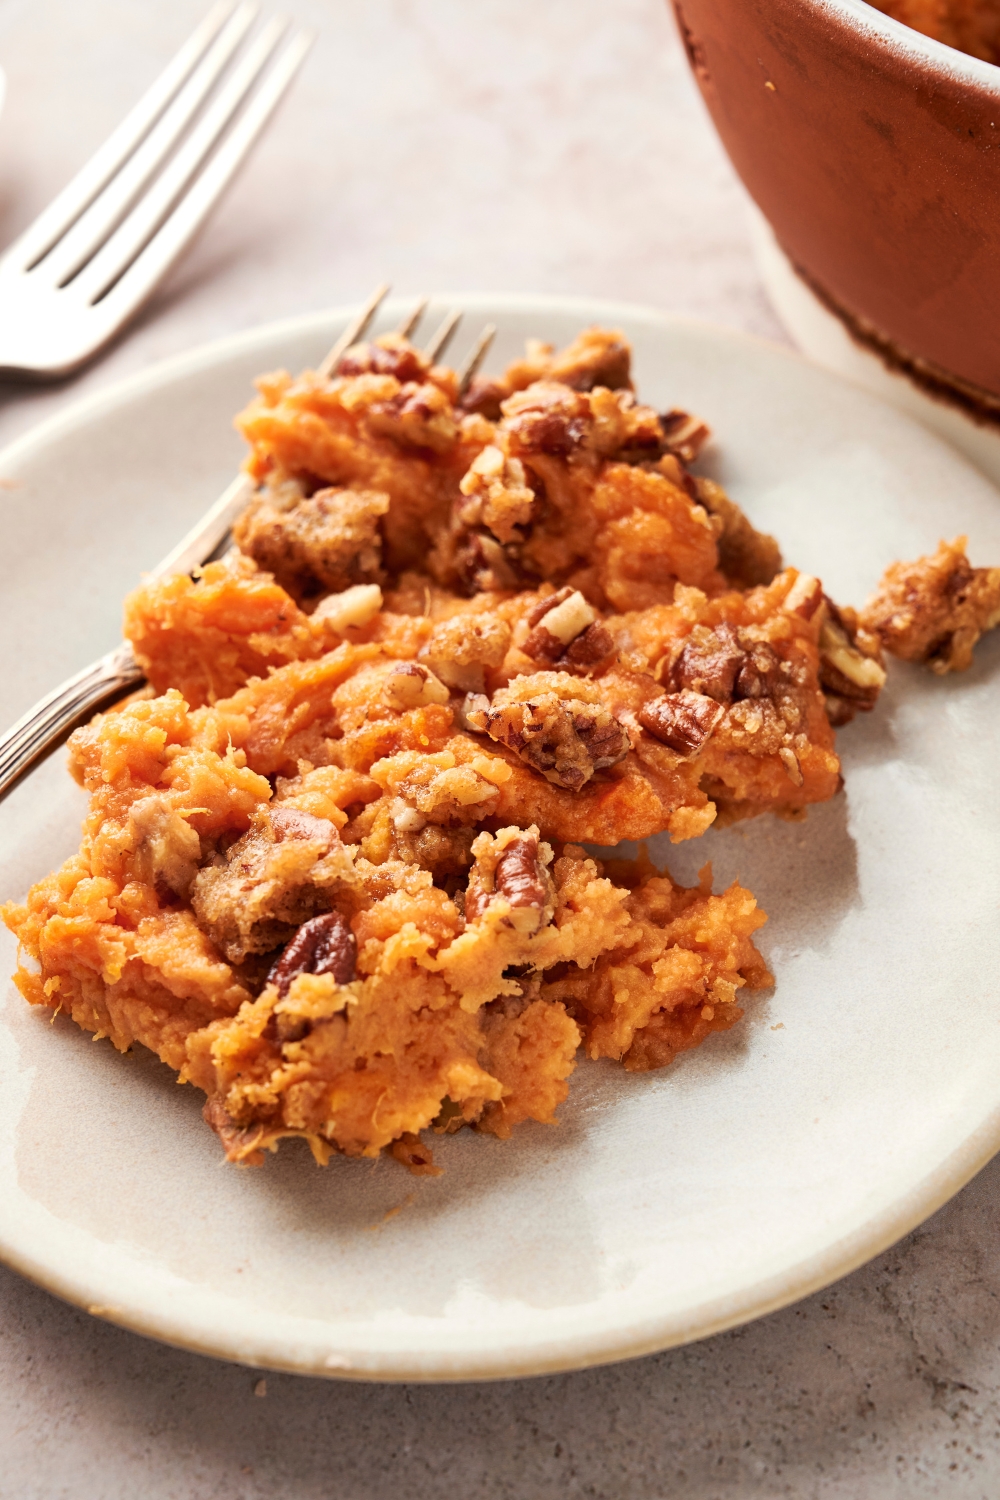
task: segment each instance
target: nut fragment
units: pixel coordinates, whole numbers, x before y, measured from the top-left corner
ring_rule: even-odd
[[[503,404],[504,426],[517,453],[539,453],[568,456],[580,448],[590,432],[590,406],[586,397],[571,390],[564,385],[541,381],[507,399]]]
[[[689,690],[683,690],[679,693],[666,695],[649,701],[640,708],[636,716],[640,725],[675,752],[687,756],[695,755],[704,747],[725,711],[722,705],[709,696]]]
[[[738,675],[745,661],[745,654],[740,644],[735,628],[727,622],[723,622],[713,630],[695,625],[672,668],[672,682],[679,688],[686,688],[724,703],[732,700]]]
[[[505,620],[490,612],[457,614],[435,625],[421,656],[434,673],[451,689],[463,692],[480,692],[484,683],[484,669],[498,667],[503,661],[511,641],[511,628]]]
[[[779,749],[777,753],[789,777],[796,787],[802,787],[804,779],[799,761],[794,751],[790,747],[786,746]]]
[[[961,536],[950,542],[941,542],[935,554],[889,566],[861,614],[861,624],[878,637],[886,651],[903,660],[925,664],[938,675],[970,667],[974,647],[982,633],[1000,625],[1000,568],[972,568],[965,551],[966,538]]]
[[[357,942],[347,921],[339,912],[333,911],[319,915],[302,925],[273,966],[268,976],[268,984],[274,984],[283,998],[294,980],[302,974],[330,974],[338,984],[349,984],[356,976]]]
[[[447,451],[453,444],[457,433],[451,402],[443,390],[430,383],[416,384],[407,382],[386,399],[374,402],[368,408],[368,420],[372,429],[402,445],[429,449],[439,452]]]
[[[343,378],[372,373],[393,376],[401,382],[421,382],[429,372],[430,364],[424,355],[402,336],[395,332],[381,336],[376,342],[355,344],[344,353],[337,368],[337,376]]]
[[[613,653],[614,645],[613,638],[580,591],[566,587],[539,602],[526,618],[531,629],[521,649],[536,660],[583,668],[595,665]]]
[[[368,624],[382,608],[383,598],[381,588],[376,584],[358,584],[339,593],[329,595],[321,601],[313,613],[312,620],[323,622],[339,634],[351,627],[360,627]]]
[[[680,410],[670,410],[659,419],[668,451],[675,454],[685,463],[693,462],[711,435],[708,426],[699,418]]]
[[[886,672],[879,658],[877,638],[860,636],[854,611],[840,609],[824,595],[824,611],[820,631],[820,662],[819,679],[828,699],[828,712],[834,723],[846,723],[856,710],[868,711],[873,708],[886,679]],[[871,648],[868,653],[860,649],[861,639]]]
[[[401,711],[433,704],[448,703],[449,691],[430,669],[417,663],[405,662],[396,665],[385,679],[385,697],[390,706]]]
[[[251,557],[297,599],[347,590],[354,584],[377,582],[382,576],[381,522],[390,507],[389,495],[378,490],[325,488],[305,497],[292,486],[273,490],[261,490],[234,524],[233,536],[241,552]]]
[[[767,642],[751,642],[746,645],[744,660],[737,675],[734,690],[734,697],[738,700],[769,697],[773,696],[779,681],[781,670],[781,659]]]
[[[353,880],[353,862],[333,823],[293,807],[278,805],[259,809],[249,830],[212,864],[201,869],[191,884],[190,901],[199,923],[220,951],[232,963],[240,963],[250,954],[268,952],[289,938],[289,933],[330,905],[329,888]]]
[[[540,849],[538,830],[532,827],[507,842],[490,875],[479,860],[471,873],[465,897],[465,915],[467,923],[478,921],[495,897],[503,897],[510,906],[504,919],[519,932],[526,934],[536,932],[551,915],[553,896],[552,882],[546,867],[546,859],[551,859],[551,851],[547,845]]]
[[[663,677],[667,685],[691,690],[725,704],[740,700],[773,697],[785,670],[781,657],[766,641],[756,641],[748,630],[739,631],[728,622],[721,622],[714,630],[696,625]]]
[[[460,489],[464,499],[458,513],[462,525],[471,528],[484,525],[503,543],[514,539],[519,528],[526,526],[530,521],[535,500],[535,493],[528,484],[524,468],[519,459],[509,458],[496,445],[488,445],[478,455],[461,481]]]
[[[515,679],[508,688],[499,690],[485,709],[479,702],[464,705],[464,717],[470,727],[505,745],[552,783],[577,792],[597,771],[613,765],[627,754],[630,744],[626,729],[596,695],[588,700],[568,695],[585,690],[590,686],[561,673],[541,673],[533,677]],[[550,683],[557,688],[567,683],[566,696],[550,687]],[[541,690],[535,693],[530,690],[536,682]]]
[[[823,599],[823,590],[819,579],[804,573],[799,575],[786,596],[782,606],[784,612],[797,615],[806,620],[811,619],[819,608]]]

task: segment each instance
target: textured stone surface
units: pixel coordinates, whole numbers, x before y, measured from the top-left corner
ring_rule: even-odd
[[[796,1496],[795,1500],[951,1496],[972,1500],[1000,1494],[1000,1164],[993,1165],[921,1230],[837,1287],[751,1326],[679,1351],[599,1371],[485,1387],[371,1387],[297,1379],[256,1373],[155,1345],[103,1324],[0,1270],[0,1496],[247,1500],[278,1495],[295,1500],[436,1500],[442,1493],[535,1500],[575,1495],[626,1499]],[[738,188],[706,122],[660,0],[504,0],[366,0],[362,5],[296,0],[295,17],[321,31],[308,67],[225,208],[131,333],[93,371],[59,391],[5,391],[0,399],[0,444],[79,395],[206,338],[361,295],[382,275],[404,290],[493,287],[627,297],[779,337],[749,259]],[[135,98],[198,17],[203,0],[9,0],[0,9],[0,55],[11,89],[0,125],[0,241],[27,222]]]

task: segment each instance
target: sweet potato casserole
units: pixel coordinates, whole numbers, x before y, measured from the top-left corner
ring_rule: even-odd
[[[741,885],[714,894],[707,864],[698,887],[685,890],[648,860],[606,857],[615,844],[667,832],[675,843],[764,811],[798,819],[842,785],[834,729],[874,706],[885,679],[883,649],[943,671],[967,665],[975,638],[1000,615],[1000,572],[970,569],[961,541],[918,563],[895,566],[861,615],[826,598],[821,582],[790,567],[717,485],[691,471],[708,431],[698,419],[641,405],[631,388],[629,347],[619,333],[590,328],[563,352],[532,342],[523,360],[460,393],[457,376],[394,334],[350,350],[336,376],[269,374],[239,419],[256,488],[224,561],[139,587],[125,603],[125,627],[150,686],[73,734],[69,764],[91,798],[80,851],[4,914],[24,955],[16,980],[27,1001],[61,1010],[122,1050],[140,1041],[207,1096],[205,1114],[232,1160],[255,1163],[284,1136],[305,1136],[316,1158],[391,1152],[417,1172],[435,1170],[423,1132],[471,1127],[505,1137],[521,1120],[552,1121],[580,1052],[640,1070],[660,1067],[740,1019],[739,994],[772,984],[753,937],[766,918]]]

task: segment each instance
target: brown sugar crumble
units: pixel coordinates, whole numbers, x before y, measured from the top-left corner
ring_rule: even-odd
[[[461,399],[457,377],[395,334],[349,350],[337,376],[268,374],[239,420],[258,490],[234,529],[234,550],[195,574],[144,582],[125,602],[125,629],[150,686],[73,734],[70,770],[91,796],[80,851],[3,913],[25,956],[15,980],[29,1003],[54,1007],[123,1050],[140,1041],[206,1095],[205,1116],[231,1161],[255,1164],[285,1136],[304,1136],[315,1156],[391,1154],[417,1174],[437,1171],[426,1135],[471,1127],[505,1138],[520,1121],[552,1122],[579,1056],[613,1059],[632,1071],[659,1067],[740,1019],[739,994],[772,984],[753,937],[766,918],[744,887],[684,889],[649,861],[599,857],[586,849],[668,833],[675,843],[764,811],[795,819],[842,785],[833,727],[874,706],[885,677],[882,650],[944,670],[966,665],[975,638],[1000,616],[1000,571],[971,569],[959,543],[913,565],[895,565],[863,612],[836,606],[817,579],[783,566],[778,549],[718,486],[691,471],[709,432],[698,418],[641,405],[632,388],[629,345],[620,333],[590,328],[562,352],[536,342],[502,375],[478,379]]]

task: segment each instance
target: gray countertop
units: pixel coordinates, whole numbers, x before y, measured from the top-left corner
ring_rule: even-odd
[[[655,1357],[583,1373],[492,1385],[388,1388],[317,1381],[257,1373],[156,1345],[97,1321],[0,1269],[0,1496],[53,1497],[335,1500],[436,1500],[442,1493],[535,1500],[574,1495],[642,1500],[648,1497],[996,1497],[1000,1488],[1000,1163],[994,1163],[920,1231],[828,1291],[743,1329]],[[384,276],[401,292],[492,289],[578,293],[641,301],[781,339],[750,259],[741,191],[707,123],[662,0],[363,0],[293,0],[294,16],[320,34],[300,80],[222,210],[131,332],[94,368],[64,388],[0,392],[0,446],[65,404],[192,345],[264,321],[358,298]],[[122,115],[199,18],[205,0],[8,0],[0,6],[0,56],[10,87],[0,126],[0,242],[26,224]]]

